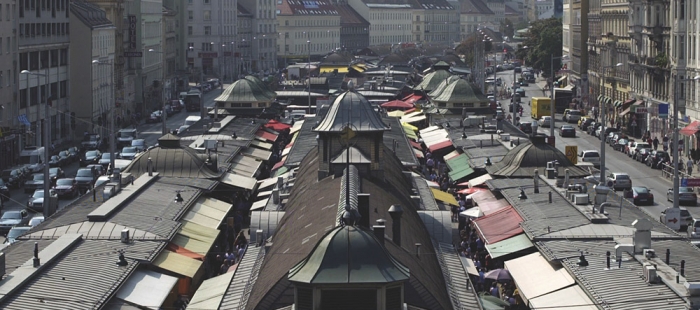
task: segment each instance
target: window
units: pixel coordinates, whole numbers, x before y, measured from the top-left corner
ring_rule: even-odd
[[[50,57],[51,67],[58,67],[58,57],[59,51],[56,49],[50,51]]]
[[[209,10],[204,10],[203,13],[203,20],[207,21],[211,20],[211,11]]]
[[[187,29],[188,35],[193,35],[193,28],[192,26],[188,26],[188,31]]]
[[[60,82],[60,98],[65,98],[67,95],[67,80],[66,82],[65,80]]]
[[[211,35],[211,26],[205,26],[204,29],[204,34],[207,35]]]
[[[192,20],[194,19],[194,15],[193,11],[188,11],[188,20]]]

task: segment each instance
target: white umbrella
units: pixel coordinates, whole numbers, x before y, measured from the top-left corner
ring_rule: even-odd
[[[480,208],[476,207],[473,207],[469,209],[461,212],[460,212],[459,216],[465,217],[478,218],[485,215],[481,212]]]

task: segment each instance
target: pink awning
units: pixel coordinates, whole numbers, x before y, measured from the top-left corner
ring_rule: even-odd
[[[381,104],[380,106],[384,108],[392,108],[405,109],[412,108],[414,107],[412,103],[408,103],[400,100],[392,100],[394,101],[389,101]]]
[[[488,215],[496,212],[506,207],[510,206],[510,204],[504,199],[500,199],[498,200],[493,201],[489,201],[479,204],[479,206],[480,210],[486,215]]]
[[[276,120],[270,120],[267,124],[263,125],[267,128],[274,129],[272,130],[278,131],[282,131],[290,129],[291,127],[290,125],[282,123]]]
[[[264,139],[268,141],[274,142],[277,140],[278,136],[278,135],[262,130],[258,130],[256,133],[256,136]]]
[[[429,148],[430,152],[435,152],[435,151],[450,147],[453,147],[453,145],[451,141],[447,140],[448,141],[441,142],[430,146]]]
[[[700,121],[693,121],[692,123],[686,126],[678,132],[680,133],[687,136],[691,136],[693,135],[700,130]]]
[[[421,99],[422,99],[423,96],[421,95],[412,94],[414,95],[407,96],[407,97],[403,99],[403,101],[412,105],[416,103],[415,102]]]
[[[473,220],[478,233],[486,244],[491,244],[510,238],[523,232],[523,229],[519,226],[523,219],[512,206],[508,206],[489,215]]]

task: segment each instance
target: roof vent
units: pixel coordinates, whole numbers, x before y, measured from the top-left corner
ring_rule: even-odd
[[[392,240],[396,245],[401,246],[401,219],[403,211],[402,207],[399,205],[392,205],[388,211],[392,219]]]
[[[129,229],[123,229],[121,232],[121,236],[120,241],[123,243],[129,243],[130,236],[129,235]]]
[[[34,252],[33,263],[33,267],[37,268],[40,267],[40,260],[38,256],[39,250],[38,242],[35,242],[34,245]]]

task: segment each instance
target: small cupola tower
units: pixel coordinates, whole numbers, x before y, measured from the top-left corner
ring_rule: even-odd
[[[383,132],[391,129],[382,121],[381,117],[366,98],[351,88],[337,97],[325,116],[313,130],[318,134],[318,145],[319,151],[318,170],[319,180],[333,174],[340,176],[348,163],[356,166],[362,175],[370,175],[383,177],[382,156],[383,158]]]

